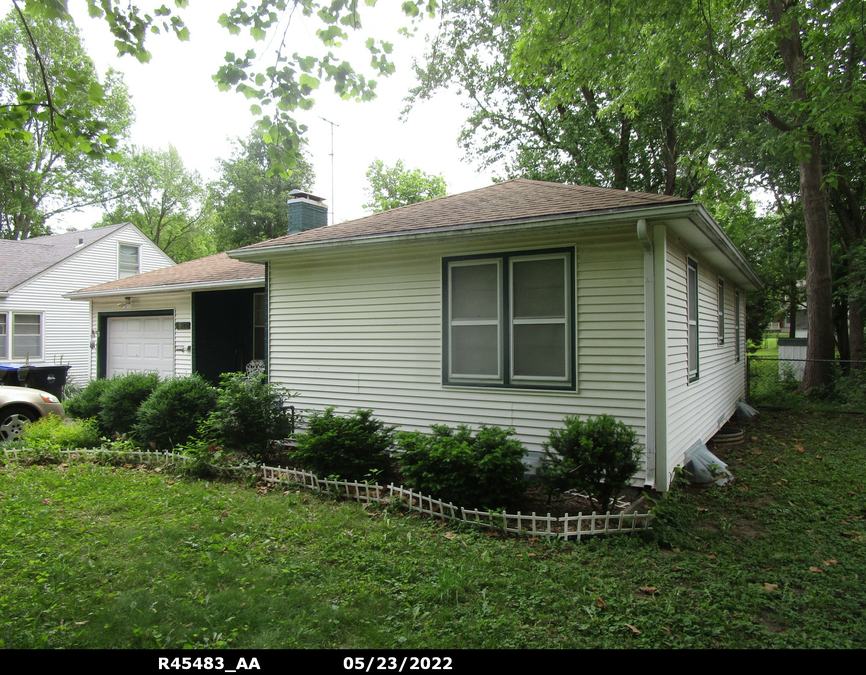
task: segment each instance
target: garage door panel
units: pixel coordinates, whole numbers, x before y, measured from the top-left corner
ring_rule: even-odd
[[[174,324],[173,315],[150,317],[112,317],[108,319],[108,338],[107,373],[108,377],[125,374],[129,372],[158,372],[162,379],[174,375]]]

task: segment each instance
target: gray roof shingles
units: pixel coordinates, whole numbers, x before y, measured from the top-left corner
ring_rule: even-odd
[[[126,223],[92,229],[39,237],[22,240],[12,240],[0,239],[0,292],[9,291],[84,248],[111,234],[126,225]]]
[[[664,195],[553,183],[519,178],[471,191],[405,206],[329,227],[322,227],[257,243],[237,250],[248,251],[278,246],[359,238],[491,223],[639,208],[667,203],[689,203],[687,199]]]

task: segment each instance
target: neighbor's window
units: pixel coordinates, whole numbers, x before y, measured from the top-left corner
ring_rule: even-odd
[[[573,389],[574,385],[573,251],[558,250],[538,253],[516,253],[461,259],[449,259],[444,262],[443,274],[445,286],[444,377],[445,384],[465,384]]]
[[[139,274],[140,269],[140,247],[136,245],[119,244],[118,259],[118,278],[122,278]]]
[[[687,341],[688,363],[688,377],[689,381],[697,380],[699,375],[699,362],[698,301],[698,268],[696,260],[688,259],[687,268],[687,304],[688,336]]]
[[[724,345],[725,315],[725,284],[723,279],[719,278],[718,281],[718,307],[717,305],[718,323],[717,331],[718,337],[718,345]]]
[[[42,314],[13,314],[12,323],[12,359],[42,359]]]
[[[7,316],[6,314],[0,314],[0,359],[8,359],[8,339]]]
[[[740,293],[738,289],[735,289],[734,293],[735,303],[735,355],[736,361],[740,361],[741,355],[741,318]]]

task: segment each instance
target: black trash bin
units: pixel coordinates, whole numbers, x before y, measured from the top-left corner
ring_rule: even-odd
[[[38,389],[51,393],[61,399],[71,365],[29,365],[9,363],[2,363],[0,367],[0,382],[7,386],[20,386]]]

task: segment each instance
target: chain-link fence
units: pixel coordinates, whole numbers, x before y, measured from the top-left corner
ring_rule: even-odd
[[[750,356],[747,360],[747,384],[748,400],[751,405],[763,405],[787,407],[795,405],[801,400],[797,392],[800,386],[807,363],[812,362],[823,362],[819,360],[757,356]],[[832,360],[833,374],[832,383],[825,392],[809,392],[828,403],[837,405],[844,410],[866,411],[866,361]]]

